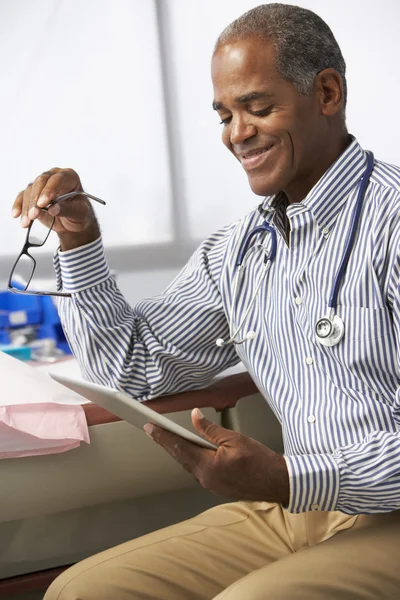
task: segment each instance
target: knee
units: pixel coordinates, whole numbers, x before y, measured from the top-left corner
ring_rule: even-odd
[[[234,583],[213,600],[243,600],[244,597],[247,600],[281,600],[310,600],[316,598],[326,598],[324,594],[314,594],[314,591],[306,581],[296,582],[290,579],[290,577],[279,579],[270,579],[267,574],[265,577],[254,577],[253,573]]]
[[[105,595],[105,587],[101,582],[101,575],[95,567],[89,571],[82,572],[79,564],[68,569],[55,579],[47,590],[43,600],[104,600],[108,597],[113,597]]]

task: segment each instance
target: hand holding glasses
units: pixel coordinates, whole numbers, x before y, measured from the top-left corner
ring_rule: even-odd
[[[20,294],[45,295],[63,297],[70,297],[71,294],[63,292],[42,292],[27,290],[32,279],[36,266],[36,259],[28,252],[32,248],[38,248],[43,246],[47,240],[53,227],[56,217],[53,215],[51,224],[48,228],[44,227],[38,220],[33,220],[29,225],[24,245],[21,252],[14,264],[11,271],[8,283],[8,290]],[[105,201],[83,191],[74,191],[59,196],[52,201],[45,207],[40,209],[48,213],[48,209],[62,201],[79,196],[84,196],[99,203],[106,205]],[[13,283],[13,279],[17,279],[22,289],[14,287]]]

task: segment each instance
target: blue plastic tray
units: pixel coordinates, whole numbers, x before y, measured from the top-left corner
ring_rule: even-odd
[[[40,298],[36,296],[23,295],[15,294],[8,291],[0,292],[0,328],[10,328],[28,325],[40,324],[42,320],[42,307]]]

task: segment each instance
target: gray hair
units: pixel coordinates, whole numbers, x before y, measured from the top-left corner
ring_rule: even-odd
[[[217,40],[215,49],[228,43],[241,39],[256,37],[272,43],[275,51],[277,69],[281,76],[291,82],[301,94],[310,96],[317,74],[327,68],[334,68],[342,77],[344,98],[343,113],[347,98],[346,65],[338,44],[330,28],[320,17],[310,10],[297,6],[275,3],[261,5],[245,13],[226,27]]]

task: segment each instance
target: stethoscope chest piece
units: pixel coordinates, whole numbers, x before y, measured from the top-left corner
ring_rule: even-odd
[[[325,346],[330,347],[335,345],[339,343],[343,337],[345,332],[345,328],[344,323],[338,315],[334,315],[333,318],[328,317],[324,317],[318,320],[316,324],[315,329],[316,335],[318,342]]]

